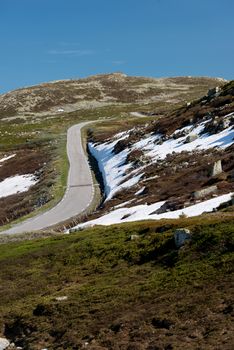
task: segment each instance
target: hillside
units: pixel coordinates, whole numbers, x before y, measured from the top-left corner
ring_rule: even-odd
[[[202,349],[211,350],[216,349],[231,350],[233,343],[233,250],[234,228],[233,217],[224,214],[221,218],[207,217],[132,224],[88,230],[70,235],[62,235],[45,239],[4,244],[0,244],[0,328],[3,336],[16,345],[9,348],[21,347],[25,350],[54,349],[131,350]],[[178,227],[187,227],[192,234],[191,239],[183,248],[178,249],[175,244],[173,235]]]
[[[201,214],[205,211],[217,210],[220,204],[231,201],[231,197],[234,191],[234,128],[234,86],[232,81],[222,88],[211,90],[204,97],[166,114],[135,126],[130,129],[126,127],[117,133],[110,133],[90,132],[89,149],[92,155],[98,160],[99,168],[103,178],[104,190],[103,202],[100,210],[92,216],[93,220],[78,227],[86,227],[86,225],[119,223],[147,219],[177,218],[181,215],[195,216]]]
[[[128,77],[120,73],[110,74],[90,77],[86,79],[54,82],[17,90],[0,96],[0,116],[1,120],[0,129],[0,179],[5,195],[0,196],[0,226],[4,225],[33,212],[37,212],[53,206],[61,199],[65,191],[68,166],[65,147],[67,128],[76,123],[86,120],[107,120],[103,128],[108,129],[114,125],[108,119],[113,118],[124,127],[143,123],[129,113],[137,110],[152,114],[157,108],[157,113],[162,116],[189,101],[204,95],[208,89],[223,85],[224,81],[220,79],[183,77],[177,78],[154,79],[137,77]],[[27,178],[31,179],[30,186],[22,188],[21,182]],[[7,185],[11,186],[6,193],[5,190]]]
[[[35,115],[59,114],[65,112],[71,112],[84,109],[103,107],[113,105],[139,104],[150,103],[164,107],[165,104],[178,104],[186,100],[190,101],[195,98],[203,96],[208,89],[217,86],[223,85],[225,81],[221,79],[209,78],[194,78],[190,77],[164,78],[157,79],[153,78],[135,77],[130,77],[120,73],[100,75],[77,80],[57,81],[36,86],[24,88],[7,93],[0,96],[0,118],[6,119],[15,116],[25,118]]]
[[[82,133],[83,142],[92,170],[95,187],[94,200],[91,207],[79,216],[43,232],[35,232],[19,235],[0,235],[0,349],[13,350],[79,349],[104,350],[211,350],[216,349],[231,350],[233,346],[233,310],[234,182],[234,83],[210,78],[177,78],[155,79],[128,77],[120,73],[72,81],[61,81],[19,90],[0,96],[0,224],[2,229],[15,220],[38,213],[56,205],[65,192],[68,169],[66,154],[66,134],[68,127],[83,121],[94,121]]]

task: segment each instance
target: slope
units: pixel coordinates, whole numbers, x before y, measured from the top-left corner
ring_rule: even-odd
[[[145,219],[175,218],[181,215],[199,215],[205,210],[209,211],[217,208],[222,202],[229,201],[234,190],[234,160],[233,156],[234,136],[234,84],[230,82],[220,89],[214,89],[202,98],[156,119],[137,125],[130,129],[126,127],[118,133],[94,133],[90,135],[89,151],[97,158],[102,173],[105,186],[105,197],[100,211],[92,217],[101,217],[86,224],[104,224],[117,223]]]
[[[208,88],[224,85],[224,81],[211,78],[176,78],[156,79],[136,77],[130,77],[117,73],[91,77],[84,79],[47,83],[32,87],[20,89],[0,96],[0,135],[1,139],[0,148],[0,159],[7,159],[0,165],[0,181],[10,181],[18,175],[25,177],[35,177],[35,184],[26,191],[5,197],[0,196],[0,225],[4,225],[19,219],[26,215],[30,216],[53,207],[60,201],[65,192],[68,169],[68,163],[66,155],[66,134],[69,127],[83,121],[104,119],[110,126],[109,117],[119,118],[123,126],[131,124],[129,112],[139,109],[148,112],[157,107],[158,112],[163,114],[188,100],[202,96]]]

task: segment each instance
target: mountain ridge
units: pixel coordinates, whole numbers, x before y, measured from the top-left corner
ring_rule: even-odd
[[[65,108],[64,112],[70,112],[85,108],[107,106],[114,103],[120,104],[165,102],[180,102],[186,98],[193,98],[194,94],[202,96],[210,87],[223,85],[224,81],[219,78],[197,77],[152,78],[138,77],[131,77],[118,73],[112,74],[98,75],[76,80],[61,80],[32,86],[11,91],[7,93],[0,95],[0,118],[4,115],[9,117],[25,113],[30,115],[30,113],[46,114],[49,112],[58,113],[61,109]],[[165,96],[161,95],[166,91],[168,92]]]

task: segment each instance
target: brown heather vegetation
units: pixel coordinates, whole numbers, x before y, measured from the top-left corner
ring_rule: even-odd
[[[17,153],[17,157],[4,164],[0,169],[0,181],[7,177],[17,174],[39,172],[40,182],[26,193],[1,199],[0,220],[0,225],[16,219],[48,202],[55,203],[60,199],[64,191],[67,167],[66,163],[64,147],[66,128],[82,120],[112,117],[118,117],[116,121],[116,131],[119,127],[127,129],[135,125],[137,119],[129,118],[128,112],[143,108],[148,111],[157,106],[157,110],[163,115],[188,99],[201,97],[208,89],[217,85],[224,85],[219,80],[206,78],[187,78],[155,79],[136,77],[127,77],[121,74],[108,74],[78,80],[60,81],[17,90],[0,96],[0,117],[1,121],[0,130],[0,154],[11,152]],[[113,123],[107,120],[102,126],[99,125],[98,130],[114,134]],[[138,155],[130,154],[128,159],[140,165],[140,160],[134,161],[134,157],[140,156],[138,151]],[[59,113],[56,109],[68,106],[69,113]],[[179,100],[172,103],[167,102],[171,94]],[[140,134],[132,134],[132,142],[145,133]],[[93,101],[105,103],[94,109]],[[55,194],[51,191],[54,181],[57,189]],[[58,155],[61,159],[54,162],[53,158],[57,159]],[[137,121],[140,125],[144,121]],[[79,105],[80,101],[85,104]],[[63,146],[64,152],[60,151]],[[46,167],[42,166],[45,161]],[[120,105],[115,105],[116,101]]]
[[[234,290],[233,286],[234,208],[230,206],[219,212],[192,218],[181,218],[177,220],[148,221],[105,227],[98,227],[67,235],[52,232],[6,237],[0,236],[0,336],[6,337],[17,346],[27,350],[55,349],[60,350],[77,350],[86,348],[93,350],[232,350],[234,341],[233,334]],[[124,111],[124,116],[113,122],[108,121],[89,131],[89,137],[97,141],[104,141],[120,130],[126,130],[137,124],[140,130],[131,134],[128,142],[133,143],[146,134],[160,131],[167,134],[195,120],[199,120],[211,112],[213,116],[221,117],[233,111],[233,82],[224,86],[222,94],[217,98],[199,100],[185,107],[183,102],[199,98],[210,88],[223,83],[213,79],[173,78],[164,80],[162,89],[177,90],[178,96],[167,94],[162,102],[151,102],[151,97],[160,97],[160,92],[152,88],[144,90],[141,85],[150,83],[151,79],[139,78],[126,78],[121,75],[105,75],[76,81],[60,82],[20,90],[0,97],[0,118],[18,115],[20,104],[26,105],[30,112],[43,111],[82,99],[82,88],[86,90],[84,99],[100,99],[100,90],[95,84],[101,84],[105,95],[114,99],[124,99],[125,103],[135,100],[136,105],[120,108],[114,107],[62,114],[58,119],[44,119],[42,124],[30,124],[30,128],[43,132],[38,137],[39,143],[27,142],[28,136],[17,138],[17,142],[8,139],[10,128],[5,134],[4,121],[0,126],[3,135],[0,150],[17,153],[17,157],[6,162],[0,169],[1,179],[17,173],[36,172],[41,181],[25,194],[8,197],[0,203],[2,221],[7,216],[19,217],[36,206],[40,206],[44,199],[49,200],[50,188],[58,179],[53,158],[58,155],[58,147],[64,146],[64,137],[59,138],[69,125],[74,124],[80,120],[119,115]],[[96,212],[90,218],[100,215],[115,205],[133,197],[137,190],[145,186],[144,192],[137,199],[141,203],[150,203],[163,198],[169,201],[170,210],[183,206],[185,201],[192,201],[191,192],[209,185],[217,184],[219,193],[230,192],[233,188],[234,149],[232,145],[225,152],[218,150],[208,152],[186,153],[168,156],[164,161],[149,165],[144,169],[145,175],[141,183],[130,190],[118,193],[114,199],[106,203],[103,209]],[[188,228],[191,232],[191,240],[178,250],[175,245],[173,235],[176,228]],[[224,172],[219,176],[211,178],[207,166],[221,158]],[[153,122],[151,118],[137,120],[128,118],[128,111],[140,110],[157,116]],[[129,155],[127,161],[132,162],[134,167],[142,166],[142,153],[133,151]],[[115,151],[120,152],[128,143],[119,143]],[[138,101],[145,96],[150,104],[145,105]],[[67,171],[62,171],[65,162],[58,164],[64,177]],[[25,102],[27,95],[31,94],[29,105]],[[177,102],[164,102],[171,98],[177,98]],[[22,122],[22,127],[26,129],[30,123]],[[129,89],[138,90],[138,97]],[[49,139],[44,143],[40,143],[45,136]],[[156,175],[160,176],[152,180],[147,179]],[[138,236],[135,240],[130,239],[132,235]],[[67,297],[60,301],[57,297]],[[178,102],[180,109],[175,108]],[[78,84],[88,84],[82,87]]]
[[[195,203],[194,192],[215,184],[218,188],[215,194],[211,194],[203,198],[203,200],[211,198],[211,196],[232,192],[234,189],[234,151],[233,145],[224,150],[212,149],[204,151],[183,152],[178,154],[170,154],[163,160],[159,160],[153,163],[146,159],[141,150],[133,151],[129,153],[126,161],[132,163],[132,168],[137,169],[144,165],[144,175],[137,185],[119,192],[113,198],[102,205],[102,212],[108,211],[115,206],[119,204],[133,199],[129,206],[136,204],[154,203],[163,200],[167,200],[167,209],[176,210]],[[165,137],[169,138],[174,131],[192,123],[204,120],[211,119],[211,122],[207,124],[205,132],[213,133],[221,131],[223,121],[222,117],[234,111],[234,86],[232,81],[223,87],[218,96],[214,95],[208,95],[198,100],[193,102],[190,106],[182,107],[153,121],[147,121],[145,125],[140,124],[130,133],[128,138],[119,141],[115,146],[114,151],[116,154],[129,147],[150,133],[160,133]],[[217,159],[222,161],[223,173],[215,177],[211,177],[210,171],[211,167]],[[93,134],[91,140],[102,142],[111,139],[116,130],[110,132]],[[134,196],[135,192],[144,187],[144,190],[140,196]],[[233,116],[230,125],[234,125],[234,118]],[[126,126],[121,128],[121,130],[126,130]],[[214,117],[217,123],[213,124]],[[96,213],[91,217],[97,217]],[[130,124],[127,128],[131,128]]]
[[[59,81],[26,88],[19,89],[9,93],[0,96],[0,118],[14,116],[18,114],[49,112],[63,106],[69,105],[73,111],[80,109],[79,104],[81,102],[99,101],[109,105],[116,103],[124,104],[151,103],[156,103],[157,109],[161,103],[168,105],[172,99],[174,104],[179,104],[182,102],[203,96],[209,88],[223,85],[224,82],[211,78],[191,78],[185,77],[158,79],[138,77],[128,77],[122,74],[117,73],[115,74],[98,75],[84,79],[75,80]],[[89,103],[86,107],[89,108]]]
[[[0,199],[0,226],[25,215],[30,213],[30,212],[46,203],[51,199],[48,192],[49,188],[53,183],[53,181],[48,182],[50,167],[51,155],[47,152],[46,156],[44,150],[39,148],[37,149],[31,149],[26,148],[15,151],[16,156],[4,162],[0,168],[0,182],[6,178],[17,175],[35,174],[39,182],[30,189],[29,191],[1,198]]]
[[[233,271],[234,221],[230,215],[224,213],[218,217],[213,215],[197,218],[126,224],[116,226],[95,228],[72,234],[31,241],[14,242],[0,245],[0,333],[25,350],[57,349],[128,350],[178,350],[182,349],[195,350],[231,350],[233,345]],[[179,227],[188,227],[192,233],[192,239],[181,249],[176,249],[172,233]],[[138,240],[131,240],[130,235],[138,235]],[[55,299],[66,295],[65,301]]]

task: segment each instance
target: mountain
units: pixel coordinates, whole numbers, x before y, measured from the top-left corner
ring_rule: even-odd
[[[165,117],[170,124],[170,113],[195,99],[200,98],[210,89],[222,86],[226,83],[222,79],[183,77],[158,79],[139,77],[129,77],[121,73],[94,76],[85,79],[51,82],[27,88],[23,88],[0,96],[0,117],[1,121],[0,130],[1,139],[0,146],[0,180],[4,186],[4,191],[10,180],[12,189],[5,196],[0,198],[0,224],[5,224],[25,215],[55,205],[61,198],[65,191],[68,166],[65,150],[66,136],[66,131],[68,127],[82,120],[103,120],[115,117],[115,122],[107,122],[106,127],[98,128],[99,132],[103,128],[109,132],[115,123],[116,130],[137,124],[134,110],[153,116],[152,118]],[[22,187],[22,182],[30,178],[29,185],[34,183],[34,186]],[[150,132],[150,127],[155,123],[151,119],[148,131],[143,128],[141,133]],[[156,196],[151,200],[157,200]]]
[[[119,73],[72,81],[60,81],[14,91],[0,96],[0,222],[2,230],[15,222],[42,212],[56,205],[65,193],[69,165],[66,155],[67,128],[82,121],[92,121],[82,132],[82,138],[92,170],[94,197],[90,207],[81,215],[42,232],[34,232],[17,235],[0,235],[0,348],[8,350],[23,349],[58,349],[127,350],[220,349],[229,350],[233,348],[233,271],[234,221],[234,81],[226,82],[219,79],[189,77],[158,79],[128,77]]]
[[[222,85],[225,81],[221,79],[209,78],[194,78],[190,77],[158,78],[131,77],[121,73],[114,73],[112,74],[100,75],[89,77],[85,79],[57,81],[21,89],[0,95],[0,118],[16,116],[44,115],[54,113],[71,112],[84,109],[95,108],[113,105],[140,104],[148,103],[157,104],[178,104],[186,99],[189,101],[204,94],[210,88]]]
[[[165,115],[129,128],[115,134],[90,135],[89,149],[91,153],[98,161],[104,182],[104,196],[101,209],[94,214],[94,219],[102,213],[100,218],[78,227],[96,224],[120,223],[138,220],[168,218],[174,218],[184,215],[192,216],[201,214],[205,211],[215,210],[224,202],[230,202],[234,187],[234,86],[231,82],[219,88],[212,89],[202,98],[187,104]]]

